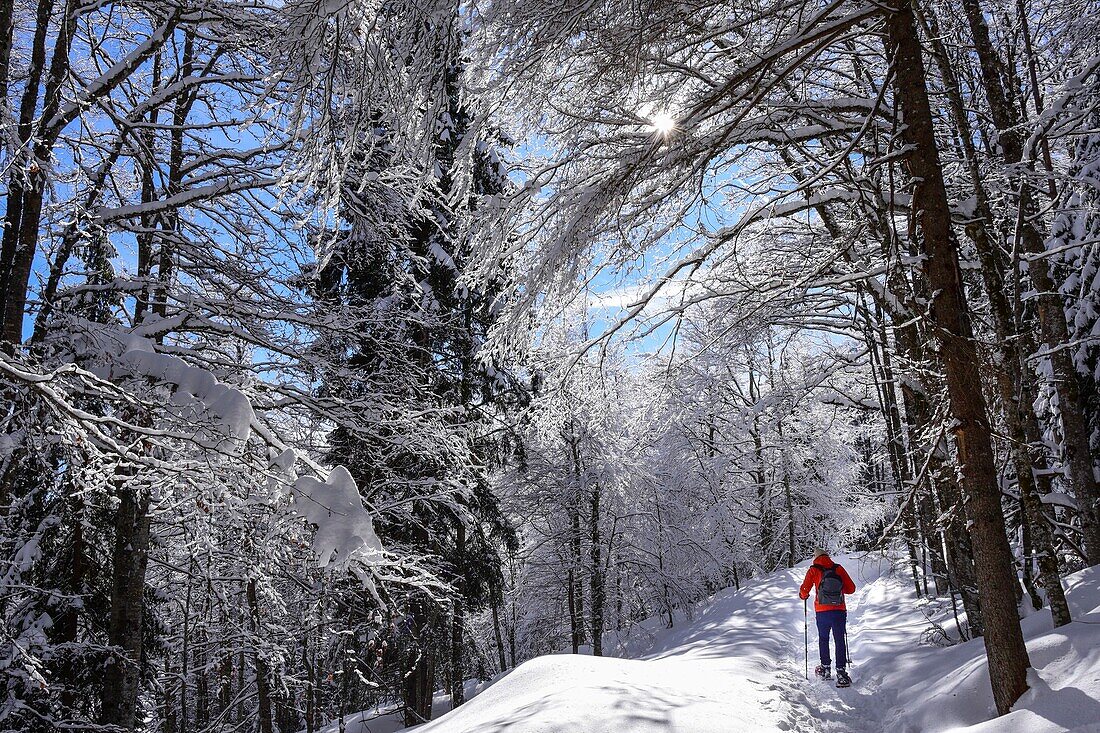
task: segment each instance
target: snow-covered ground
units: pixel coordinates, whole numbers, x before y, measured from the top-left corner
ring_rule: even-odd
[[[803,606],[796,593],[807,565],[759,579],[740,591],[722,591],[670,631],[655,622],[643,625],[614,647],[621,658],[553,655],[528,661],[459,708],[416,729],[418,733],[493,733],[584,732],[691,733],[745,731],[886,731],[908,733],[967,729],[987,733],[1043,733],[1068,730],[1100,732],[1100,566],[1068,578],[1069,597],[1076,622],[1053,632],[1048,612],[1035,613],[1023,621],[1033,667],[1031,687],[1010,715],[994,720],[982,640],[945,648],[919,645],[922,633],[930,626],[903,577],[895,577],[883,558],[841,557],[859,587],[848,603],[854,686],[840,691],[830,683],[804,679]],[[393,731],[390,721],[376,720],[361,726],[349,724],[348,733]],[[810,667],[815,664],[816,634],[810,608]]]

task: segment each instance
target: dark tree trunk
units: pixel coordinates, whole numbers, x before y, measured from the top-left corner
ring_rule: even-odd
[[[907,4],[887,14],[889,55],[894,73],[897,101],[902,118],[901,137],[908,150],[902,160],[913,182],[914,241],[919,241],[926,256],[924,271],[933,294],[930,313],[945,371],[959,465],[966,495],[978,586],[981,595],[985,644],[995,705],[999,714],[1005,714],[1027,688],[1026,673],[1030,665],[1014,600],[1016,585],[1013,560],[1007,539],[993,454],[990,426],[982,389],[979,356],[974,343],[964,292],[957,245],[951,226],[950,213],[928,97],[922,53],[911,4]]]
[[[570,568],[567,575],[567,604],[570,623],[571,641],[571,652],[578,655],[581,642],[581,632],[579,626],[579,613],[577,607],[576,588],[576,584],[574,576],[574,570]]]
[[[899,492],[911,486],[914,479],[913,470],[906,448],[901,412],[896,385],[896,381],[881,307],[877,307],[874,320],[878,324],[877,333],[870,331],[866,336],[873,363],[876,357],[881,371],[880,401],[883,408],[887,433],[887,446],[894,482]],[[931,492],[921,491],[920,487],[913,487],[920,495],[913,498],[914,509],[911,518],[903,520],[904,525],[914,525],[914,516],[919,522],[924,544],[931,557],[931,564],[937,595],[946,592],[947,570],[941,547],[942,543],[940,533],[934,529],[934,511]],[[921,596],[921,589],[916,570],[918,564],[914,537],[916,526],[912,531],[906,526],[904,530],[909,551],[913,578],[917,596]],[[924,592],[928,592],[926,576]],[[868,321],[872,320],[866,308]]]
[[[579,653],[580,647],[585,642],[584,631],[584,585],[581,570],[584,564],[583,553],[583,537],[581,517],[581,499],[584,488],[583,484],[584,472],[581,461],[579,441],[574,425],[570,422],[568,426],[567,438],[570,448],[573,474],[572,493],[568,498],[569,504],[570,539],[569,602],[571,619],[572,649],[574,654]]]
[[[966,513],[961,492],[951,473],[951,467],[944,465],[946,446],[941,440],[930,446],[926,481],[931,495],[937,497],[942,517],[941,538],[949,584],[958,591],[967,615],[969,631],[972,636],[983,636],[983,631],[970,538],[966,529]],[[922,433],[935,432],[939,428],[931,423],[935,418],[925,395],[903,382],[901,391],[905,408],[906,426],[912,443],[917,444]],[[911,324],[896,331],[899,350],[916,363],[925,362],[916,328]],[[937,361],[936,366],[943,369]]]
[[[22,306],[18,309],[18,325],[11,322],[8,305],[9,295],[18,284],[15,278],[24,209],[24,199],[28,183],[42,176],[34,172],[35,164],[26,158],[26,151],[33,149],[31,142],[40,86],[46,63],[46,41],[50,18],[53,11],[53,0],[38,0],[34,32],[24,88],[20,103],[17,136],[20,153],[11,163],[6,202],[3,236],[0,245],[0,327],[0,339],[14,344],[21,341]],[[12,3],[5,3],[11,13]]]
[[[913,512],[912,503],[902,509],[901,525],[909,560],[911,578],[914,586],[915,595],[918,599],[922,597],[919,568],[920,563],[916,551],[918,541]]]
[[[189,717],[188,713],[189,703],[190,669],[191,605],[194,575],[191,571],[187,577],[187,582],[183,607],[183,613],[180,656],[181,660],[179,704],[180,714],[180,733],[189,733]],[[195,563],[191,562],[191,570],[193,571]]]
[[[492,593],[491,608],[493,621],[494,637],[497,650],[499,667],[498,672],[502,672],[508,669],[505,648],[501,626],[500,613],[501,601],[499,588],[493,588]]]
[[[1078,499],[1085,536],[1086,553],[1090,565],[1100,564],[1100,491],[1095,476],[1089,441],[1089,430],[1078,386],[1078,376],[1065,345],[1069,339],[1062,303],[1045,258],[1044,238],[1037,228],[1038,209],[1030,183],[1024,175],[1010,174],[1009,179],[1018,190],[1018,208],[1017,225],[1023,250],[1032,257],[1028,265],[1028,272],[1037,293],[1040,334],[1044,351],[1049,354],[1062,424],[1064,449],[1070,482]],[[994,47],[978,0],[962,0],[972,36],[991,116],[998,133],[996,150],[1007,167],[1024,162],[1024,142],[1020,125],[1022,114],[1008,91],[1003,65]]]
[[[14,36],[14,2],[0,3],[0,100],[7,100],[10,75],[10,64],[11,52]]]
[[[1056,628],[1071,622],[1071,614],[1061,580],[1053,534],[1049,525],[1041,495],[1049,491],[1040,491],[1039,481],[1033,472],[1031,480],[1020,484],[1021,499],[1026,520],[1030,528],[1032,541],[1036,554],[1036,563],[1039,570],[1038,581],[1047,593],[1047,601],[1051,608],[1053,623]],[[1024,444],[1030,454],[1030,460],[1017,465],[1017,471],[1025,471],[1036,467],[1045,468],[1044,444],[1039,426],[1031,407],[1035,400],[1034,383],[1026,372],[1020,371],[1025,381],[1020,387],[1021,396],[1016,407],[1024,415],[1018,422],[1022,426]],[[1050,481],[1045,473],[1042,481]]]
[[[759,543],[762,564],[765,570],[773,570],[774,566],[771,560],[772,546],[774,532],[770,498],[765,474],[763,445],[758,414],[754,414],[750,432],[753,442],[755,461],[754,481],[756,485],[759,516]],[[754,369],[749,365],[748,372],[749,399],[755,403],[759,398]]]
[[[224,654],[218,666],[218,706],[217,710],[218,714],[228,720],[227,714],[230,706],[232,692],[233,666],[233,658],[231,654]]]
[[[465,676],[464,653],[464,620],[465,584],[460,577],[456,583],[456,588],[451,627],[450,661],[451,671],[451,686],[450,693],[453,710],[464,703],[464,682]],[[466,528],[460,519],[456,524],[456,555],[461,573],[466,550]]]
[[[602,542],[600,526],[601,500],[601,488],[596,482],[591,489],[589,522],[590,526],[590,609],[592,644],[592,652],[594,656],[603,656],[602,640],[604,625],[605,588],[604,570],[601,556]]]
[[[108,640],[114,651],[103,674],[101,724],[132,730],[138,727],[137,706],[142,678],[144,589],[150,538],[149,495],[143,490],[124,486],[120,492],[118,509],[116,514]]]
[[[309,637],[308,633],[302,644],[302,665],[306,672],[306,680],[304,692],[304,714],[307,733],[314,733],[316,726],[315,722],[314,689],[318,683],[316,665],[312,663],[309,652]]]
[[[254,663],[257,691],[258,723],[259,733],[274,733],[270,679],[270,672],[267,661],[258,649],[254,655]],[[261,615],[258,600],[256,580],[250,577],[247,584],[247,600],[252,621],[254,632],[258,641],[262,636],[262,630]]]
[[[508,637],[510,661],[510,666],[515,668],[517,657],[517,639],[516,637],[518,624],[518,620],[516,606],[514,600],[510,605],[510,622],[508,626]]]
[[[4,254],[0,266],[4,302],[2,339],[14,344],[22,341],[22,327],[32,266],[35,257],[46,190],[47,172],[51,166],[52,147],[61,128],[49,126],[61,104],[61,87],[68,74],[70,45],[75,31],[76,0],[68,0],[60,17],[53,51],[44,86],[42,111],[33,139],[33,154],[25,186],[21,186],[21,196],[18,226],[14,234],[16,245],[9,258],[6,235],[3,248]],[[33,108],[38,82],[35,78],[35,88],[27,90],[24,100]],[[24,123],[21,115],[20,138],[24,133]]]
[[[994,241],[995,224],[972,141],[973,135],[966,112],[962,91],[942,42],[935,17],[929,13],[928,35],[931,39],[935,58],[942,74],[950,107],[975,194],[977,218],[965,230],[974,245],[982,265],[981,272],[997,337],[996,360],[1000,367],[997,379],[1022,505],[1026,529],[1039,566],[1039,581],[1047,592],[1056,626],[1068,623],[1070,616],[1058,572],[1053,538],[1042,511],[1041,495],[1048,492],[1039,488],[1035,476],[1047,466],[1038,419],[1033,409],[1035,376],[1025,362],[1027,356],[1038,349],[1027,324],[1023,324],[1020,309],[1009,302],[1006,278],[1016,276],[1002,250]],[[988,43],[988,33],[980,33]]]
[[[1025,509],[1021,500],[1018,510],[1019,514],[1021,545],[1022,556],[1021,561],[1021,578],[1024,589],[1028,595],[1034,610],[1040,610],[1043,606],[1042,599],[1035,584],[1033,565],[1034,550]]]
[[[404,717],[406,728],[432,720],[432,701],[435,679],[435,665],[425,636],[428,632],[430,621],[424,599],[419,599],[412,602],[412,620],[415,645],[415,657],[409,660],[410,667],[403,671],[405,675],[403,685]]]
[[[59,583],[60,588],[75,598],[85,594],[90,583],[86,576],[89,570],[88,546],[84,533],[84,501],[78,494],[72,505],[72,514],[68,519],[72,521],[73,533],[70,545],[71,549],[61,570],[65,573],[63,584]],[[53,613],[54,624],[51,630],[52,642],[62,647],[78,643],[82,616],[85,612],[82,606],[72,603],[65,603],[59,613]],[[54,672],[60,679],[77,679],[84,661],[78,657],[63,655],[61,667]],[[77,691],[63,686],[60,697],[63,709],[73,710],[85,702]]]
[[[195,693],[195,730],[203,730],[209,725],[211,704],[210,695],[209,654],[208,638],[206,633],[209,614],[209,598],[202,605],[201,615],[195,628],[194,655]]]

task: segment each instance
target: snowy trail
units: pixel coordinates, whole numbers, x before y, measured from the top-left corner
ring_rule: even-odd
[[[672,630],[647,626],[637,629],[615,652],[620,658],[598,658],[555,655],[534,659],[461,708],[419,729],[425,733],[492,733],[570,731],[636,731],[640,733],[758,731],[849,731],[880,730],[886,708],[874,682],[839,691],[830,683],[804,679],[804,610],[796,592],[805,572],[805,565],[757,580],[742,591],[725,590],[700,609],[693,620],[682,621]],[[841,558],[860,587],[849,603],[853,620],[861,617],[866,598],[886,598],[890,591],[874,592],[889,563]],[[816,636],[810,608],[811,667],[816,661]],[[851,634],[852,646],[859,647],[859,633]]]
[[[908,733],[959,730],[1036,733],[1072,730],[1100,732],[1100,656],[1100,566],[1068,578],[1069,595],[1077,623],[1053,633],[1047,612],[1036,613],[1023,621],[1035,668],[1031,688],[1011,715],[983,725],[993,714],[981,640],[946,648],[919,646],[920,633],[930,625],[913,599],[912,586],[890,572],[890,564],[881,558],[839,557],[858,588],[848,600],[854,686],[840,691],[830,682],[804,679],[803,606],[796,593],[807,565],[774,573],[739,591],[724,590],[670,630],[654,619],[635,628],[619,645],[609,644],[608,657],[549,655],[525,663],[456,710],[416,729],[420,733],[730,733],[734,731],[791,731],[823,733],[886,731]],[[346,727],[349,733],[389,733],[397,728],[392,722],[378,719]],[[816,631],[811,607],[809,617],[810,667],[816,664]]]

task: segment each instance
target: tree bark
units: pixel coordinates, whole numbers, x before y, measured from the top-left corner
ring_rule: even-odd
[[[497,650],[499,667],[498,672],[502,672],[508,669],[500,617],[500,590],[495,588],[492,591],[491,609],[492,613],[495,643]]]
[[[145,580],[150,539],[149,496],[143,489],[124,486],[120,492],[118,509],[116,514],[108,640],[114,651],[103,675],[100,721],[103,725],[113,726],[132,731],[138,727],[137,706],[141,683],[141,668],[143,653],[143,621]]]
[[[62,85],[68,74],[70,45],[75,32],[77,6],[74,0],[67,0],[61,15],[43,93],[43,107],[33,138],[33,156],[26,174],[28,185],[22,187],[18,227],[15,236],[16,246],[9,259],[5,242],[5,255],[0,268],[6,275],[2,291],[4,299],[3,331],[0,337],[13,344],[21,342],[23,320],[31,271],[36,251],[46,191],[47,172],[52,165],[51,156],[54,143],[61,129],[49,126],[60,106]],[[37,83],[35,79],[35,89],[27,93],[25,100],[37,95]],[[21,117],[20,138],[24,133],[24,125]]]
[[[967,225],[966,232],[974,245],[982,265],[981,272],[996,334],[997,381],[1027,529],[1039,566],[1039,581],[1047,592],[1056,626],[1069,622],[1069,611],[1058,572],[1053,539],[1042,510],[1041,491],[1034,476],[1047,465],[1038,419],[1033,409],[1035,376],[1026,363],[1027,355],[1035,352],[1037,347],[1029,329],[1021,326],[1021,311],[1009,302],[1005,278],[1017,276],[1009,272],[1010,264],[994,241],[995,223],[979,168],[961,88],[939,36],[938,24],[934,16],[928,13],[929,32],[936,61],[940,70],[977,202],[975,220]]]
[[[913,183],[914,241],[920,242],[925,256],[924,271],[933,294],[929,313],[942,357],[950,402],[958,461],[969,508],[968,515],[985,630],[984,638],[995,705],[999,714],[1005,714],[1027,688],[1026,673],[1030,665],[1015,605],[1015,568],[1006,535],[992,447],[990,426],[981,383],[980,364],[971,329],[959,263],[958,247],[951,227],[950,212],[927,91],[923,58],[912,7],[909,3],[887,13],[888,53],[894,73],[897,101],[902,118],[901,138],[908,149],[902,160]]]
[[[465,585],[461,576],[466,549],[466,527],[459,519],[456,523],[456,555],[459,565],[458,569],[459,575],[456,585],[451,627],[450,663],[451,669],[451,687],[450,691],[452,710],[458,707],[465,702],[464,691],[465,668],[464,661],[464,619]]]
[[[1027,269],[1036,291],[1042,345],[1051,363],[1063,433],[1063,445],[1070,482],[1078,501],[1084,531],[1086,552],[1090,565],[1100,564],[1100,487],[1096,481],[1089,441],[1089,428],[1083,411],[1077,373],[1065,345],[1069,339],[1062,303],[1046,260],[1044,240],[1035,223],[1038,213],[1032,189],[1026,176],[1010,171],[1009,180],[1018,190],[1017,227],[1023,249],[1031,257]],[[1022,115],[1007,90],[1002,63],[995,50],[978,0],[963,0],[963,5],[972,35],[991,116],[998,134],[996,151],[1008,168],[1024,162],[1032,170],[1032,161],[1024,161],[1024,140],[1020,126]]]
[[[759,515],[758,531],[762,565],[765,570],[771,570],[775,567],[772,561],[772,547],[774,532],[768,487],[766,481],[763,444],[759,422],[759,413],[754,412],[750,433],[752,438],[755,461],[755,469],[753,476],[756,484]],[[754,369],[750,363],[748,370],[748,381],[749,399],[755,403],[759,398]]]
[[[406,669],[403,686],[404,717],[406,728],[432,720],[432,700],[435,678],[435,664],[427,644],[423,638],[429,627],[429,619],[424,599],[419,599],[412,602],[412,631],[416,645],[416,657],[410,660],[412,669]]]
[[[10,61],[14,35],[14,2],[0,3],[0,105],[6,105],[7,103],[10,74]]]
[[[592,645],[593,656],[603,656],[602,639],[604,627],[605,581],[601,555],[602,541],[600,526],[601,506],[601,489],[598,483],[594,483],[590,495],[590,513],[589,517],[590,531],[590,610]]]
[[[573,568],[570,568],[567,575],[567,603],[570,623],[571,641],[571,653],[578,654],[580,650],[581,638],[581,633],[579,627],[579,619],[580,615],[578,611],[577,606],[575,574]]]
[[[1054,538],[1049,525],[1034,470],[1036,465],[1045,467],[1043,441],[1031,406],[1035,400],[1031,375],[1020,369],[1020,375],[1024,382],[1020,386],[1020,397],[1015,407],[1025,415],[1016,422],[1023,434],[1012,434],[1013,441],[1022,440],[1024,451],[1029,460],[1018,462],[1017,474],[1033,471],[1028,480],[1019,485],[1024,514],[1030,530],[1032,543],[1039,572],[1037,580],[1046,592],[1055,628],[1069,623],[1072,619],[1059,571]]]
[[[3,236],[0,247],[0,339],[17,344],[21,339],[22,308],[19,309],[19,327],[9,323],[8,294],[16,284],[14,271],[22,228],[24,197],[29,177],[34,175],[33,166],[25,156],[25,151],[32,149],[31,141],[41,79],[46,63],[45,47],[50,18],[53,11],[53,0],[38,0],[35,27],[23,93],[21,97],[17,130],[17,139],[20,153],[11,163],[6,202]]]
[[[581,522],[581,502],[584,473],[581,460],[579,443],[580,439],[576,433],[575,426],[571,420],[567,427],[567,438],[571,454],[573,478],[571,495],[567,499],[569,503],[570,540],[569,601],[571,618],[572,648],[574,654],[579,653],[580,646],[584,644],[584,585],[580,571],[584,566],[583,551],[583,536]]]
[[[257,700],[259,733],[273,733],[273,720],[269,668],[266,660],[260,651],[256,649],[254,653],[257,694]],[[261,616],[258,601],[256,578],[250,578],[247,583],[247,600],[252,620],[253,630],[256,635],[257,641],[261,636],[262,630]]]

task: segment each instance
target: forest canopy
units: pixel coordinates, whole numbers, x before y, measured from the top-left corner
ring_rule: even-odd
[[[0,624],[0,731],[313,732],[358,710],[399,715],[408,727],[431,719],[437,689],[462,705],[468,679],[488,680],[541,653],[604,653],[604,638],[656,617],[671,626],[704,598],[807,559],[818,546],[898,557],[914,596],[953,610],[944,643],[984,638],[995,710],[1003,715],[1029,686],[1021,614],[1049,606],[1055,627],[1072,621],[1061,579],[1100,560],[1100,9],[1095,0],[781,0],[725,1],[435,0],[14,0],[0,5]]]

